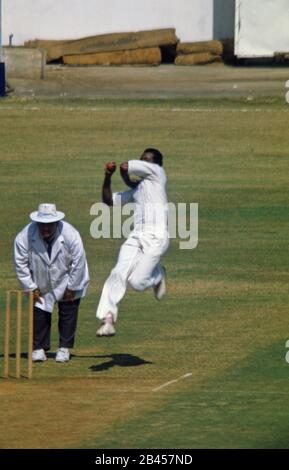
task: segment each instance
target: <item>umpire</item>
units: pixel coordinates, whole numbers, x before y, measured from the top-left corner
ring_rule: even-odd
[[[62,220],[65,216],[64,212],[57,211],[55,204],[40,204],[37,211],[30,213],[31,221],[17,236],[14,243],[14,259],[17,276],[24,290],[33,291],[34,303],[33,362],[48,360],[45,352],[50,349],[51,317],[55,303],[58,303],[58,313],[59,347],[55,358],[57,362],[67,362],[70,358],[69,348],[73,348],[75,336],[80,299],[84,297],[89,283],[89,275],[85,252],[81,238],[77,230],[70,224]]]

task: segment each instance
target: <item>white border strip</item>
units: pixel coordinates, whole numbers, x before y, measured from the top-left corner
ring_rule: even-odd
[[[0,111],[48,111],[62,111],[75,112],[73,111],[82,112],[120,112],[135,111],[142,112],[144,111],[186,113],[218,113],[222,112],[241,113],[264,113],[283,112],[288,113],[289,107],[279,108],[241,108],[224,108],[220,107],[214,108],[168,108],[140,108],[135,107],[127,108],[116,108],[103,107],[105,108],[85,107],[81,106],[77,107],[62,106],[56,107],[50,106],[48,103],[48,106],[37,107],[12,105],[0,105]]]
[[[177,379],[175,379],[165,383],[160,386],[151,390],[154,392],[156,392],[170,385],[178,382],[184,379],[191,377],[194,374],[190,373],[188,373],[182,376]]]

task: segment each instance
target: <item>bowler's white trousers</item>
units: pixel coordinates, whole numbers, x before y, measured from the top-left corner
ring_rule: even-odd
[[[118,305],[124,296],[128,283],[136,290],[141,291],[158,284],[162,278],[163,274],[163,270],[159,264],[160,258],[167,250],[169,243],[169,238],[167,232],[163,235],[159,236],[152,233],[143,232],[139,233],[133,231],[121,247],[119,254],[117,264],[112,270],[104,285],[96,314],[96,317],[101,320],[105,318],[110,312],[113,316],[115,322],[117,320],[118,312]]]

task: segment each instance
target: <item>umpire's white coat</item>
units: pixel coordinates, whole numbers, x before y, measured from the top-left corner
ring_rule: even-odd
[[[24,290],[33,290],[38,287],[43,295],[42,296],[44,303],[37,302],[35,305],[39,308],[52,313],[55,302],[61,301],[66,288],[76,291],[75,298],[79,298],[85,295],[89,282],[89,276],[87,263],[82,241],[79,233],[73,226],[64,221],[60,221],[57,228],[55,241],[52,246],[51,258],[49,258],[46,247],[39,233],[37,223],[33,222],[27,225],[17,236],[14,243],[14,259],[17,276]]]

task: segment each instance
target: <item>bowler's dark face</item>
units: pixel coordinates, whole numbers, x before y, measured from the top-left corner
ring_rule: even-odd
[[[148,152],[144,152],[141,157],[140,160],[146,161],[150,163],[154,163],[154,155],[152,153]]]
[[[40,234],[43,239],[49,239],[55,232],[57,228],[57,222],[52,222],[54,223],[37,223]]]

